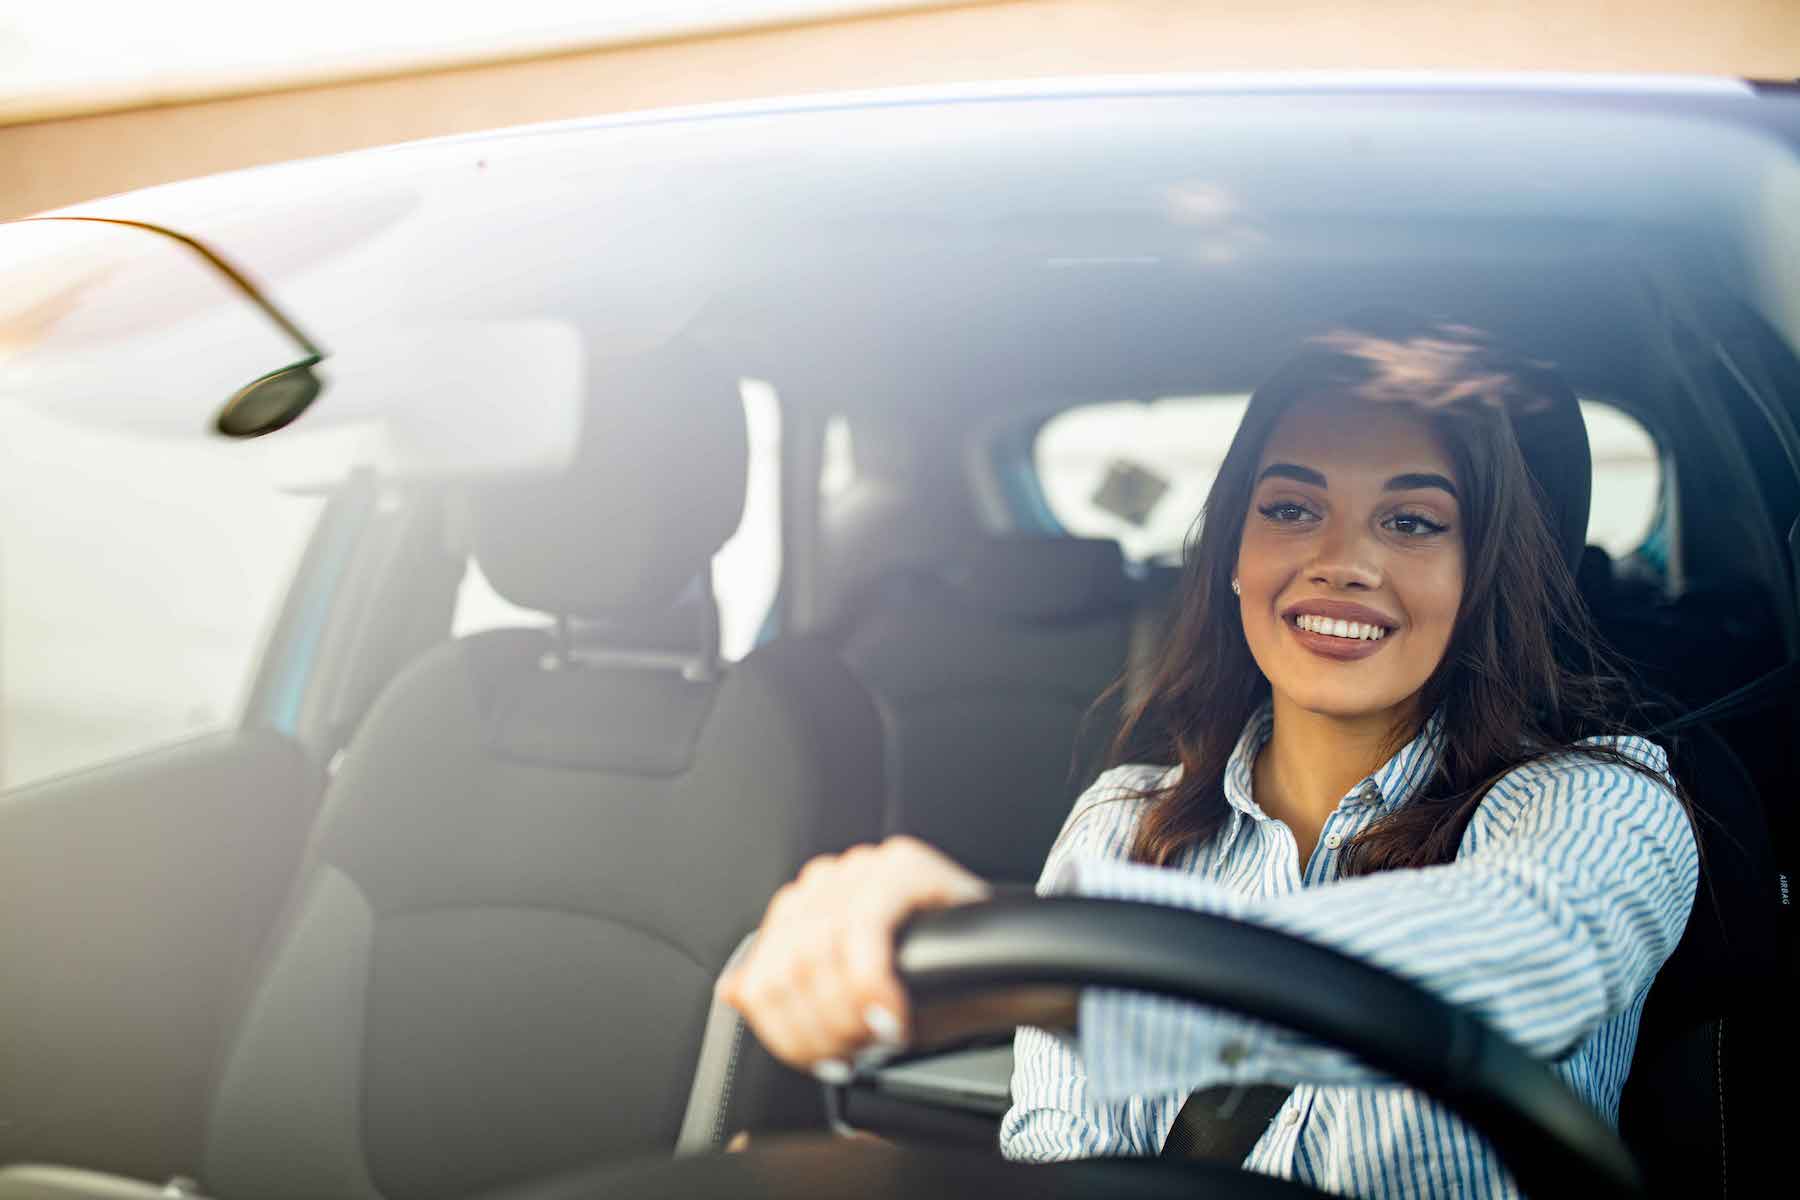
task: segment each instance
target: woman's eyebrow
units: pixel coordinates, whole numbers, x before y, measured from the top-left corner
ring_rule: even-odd
[[[1452,481],[1443,475],[1434,473],[1407,473],[1393,476],[1386,482],[1385,489],[1390,491],[1426,488],[1439,488],[1455,498],[1458,494]]]
[[[1384,490],[1392,491],[1431,488],[1443,490],[1454,498],[1459,497],[1456,488],[1448,477],[1435,473],[1401,473],[1385,481]],[[1326,477],[1316,470],[1293,463],[1279,462],[1268,465],[1257,477],[1257,484],[1270,477],[1281,477],[1322,488],[1328,488]]]
[[[1262,471],[1257,478],[1256,483],[1270,477],[1284,477],[1321,488],[1327,487],[1327,481],[1324,475],[1312,469],[1290,463],[1273,463]]]

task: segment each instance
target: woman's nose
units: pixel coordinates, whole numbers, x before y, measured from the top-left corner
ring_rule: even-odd
[[[1334,589],[1359,589],[1374,590],[1381,585],[1381,575],[1375,547],[1357,531],[1346,529],[1328,530],[1307,573],[1312,581]]]

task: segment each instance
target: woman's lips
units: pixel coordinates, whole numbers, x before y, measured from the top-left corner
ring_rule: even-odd
[[[1303,647],[1323,657],[1339,660],[1360,660],[1379,652],[1393,637],[1396,631],[1390,629],[1385,636],[1373,640],[1338,637],[1299,628],[1291,617],[1281,621]]]
[[[1397,627],[1397,622],[1379,609],[1363,604],[1340,599],[1322,598],[1313,598],[1292,603],[1281,612],[1282,618],[1290,621],[1299,616],[1306,615],[1379,626],[1391,630]]]

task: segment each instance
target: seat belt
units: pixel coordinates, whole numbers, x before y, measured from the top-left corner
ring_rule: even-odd
[[[746,1028],[740,1015],[715,996],[708,1012],[687,1105],[674,1152],[680,1156],[714,1152],[725,1144],[731,1096]],[[721,969],[720,975],[745,961],[756,934],[754,930],[744,936]]]
[[[1253,1149],[1294,1089],[1272,1085],[1253,1085],[1220,1085],[1197,1090],[1189,1095],[1177,1115],[1160,1151],[1160,1158],[1210,1162],[1239,1166]]]
[[[1800,660],[1793,660],[1702,706],[1658,726],[1650,731],[1653,736],[1674,733],[1693,726],[1757,713],[1789,700],[1796,684],[1800,682]]]

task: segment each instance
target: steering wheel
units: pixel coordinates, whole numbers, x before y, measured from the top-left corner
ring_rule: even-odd
[[[1028,985],[1101,986],[1191,1000],[1257,1018],[1351,1053],[1372,1068],[1441,1102],[1483,1134],[1527,1196],[1641,1197],[1643,1188],[1634,1160],[1615,1132],[1538,1061],[1478,1020],[1404,980],[1352,958],[1284,934],[1225,918],[1162,906],[1105,900],[1006,898],[917,917],[897,937],[897,967],[915,1005]],[[1166,1197],[1196,1195],[1195,1169],[1214,1175],[1209,1196],[1317,1195],[1308,1188],[1228,1169],[1158,1160],[1116,1160],[1052,1167],[1013,1165],[987,1155],[821,1141],[730,1155],[710,1155],[631,1169],[601,1195],[783,1196],[852,1194],[869,1199],[930,1191],[943,1200],[966,1196],[1111,1194]]]

